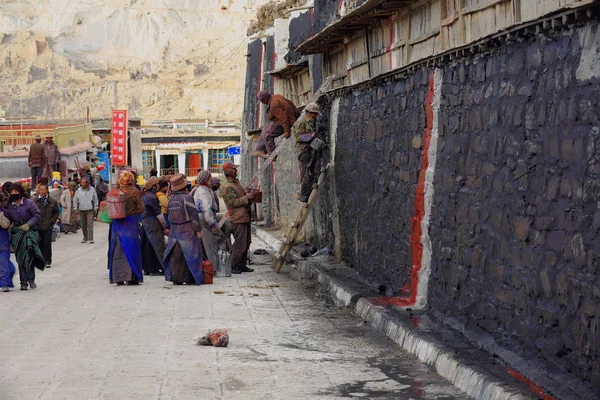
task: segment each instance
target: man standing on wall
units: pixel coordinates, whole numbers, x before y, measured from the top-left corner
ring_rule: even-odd
[[[288,139],[291,134],[291,127],[300,115],[300,113],[297,108],[292,102],[281,95],[276,94],[272,95],[267,91],[260,91],[257,95],[258,101],[267,106],[267,118],[270,122],[263,127],[261,135],[257,143],[256,150],[250,155],[264,158],[268,158],[268,154],[272,153],[276,147],[275,143],[275,139],[283,134]]]
[[[54,171],[60,171],[59,164],[60,166],[61,155],[57,145],[54,143],[52,135],[48,135],[44,144],[44,148],[46,153],[47,160],[46,167],[44,172],[44,176],[47,176],[52,181],[52,175]]]
[[[46,164],[47,159],[44,146],[41,142],[41,138],[38,134],[35,138],[35,142],[30,146],[28,158],[28,164],[31,169],[32,183],[32,187],[36,187],[40,180],[42,176],[43,170]]]
[[[310,146],[316,135],[315,122],[320,113],[320,109],[317,103],[309,103],[306,107],[305,112],[295,123],[292,128],[295,144],[295,150],[300,172],[300,178],[301,186],[298,200],[302,202],[307,202],[311,193],[313,184],[317,177],[317,173],[316,168],[317,164],[316,155],[316,150]]]
[[[48,185],[41,183],[37,186],[38,196],[35,202],[40,212],[40,219],[37,225],[37,229],[39,234],[40,240],[39,244],[45,263],[45,268],[50,268],[52,263],[52,252],[51,241],[53,228],[59,217],[59,207],[58,202],[49,195]]]
[[[250,205],[255,196],[251,193],[246,194],[237,177],[237,170],[238,166],[234,165],[229,162],[225,162],[222,168],[227,181],[223,184],[220,190],[227,208],[231,230],[234,236],[234,241],[232,255],[232,273],[237,274],[244,272],[253,272],[254,270],[246,266],[247,256],[251,241],[250,210]]]

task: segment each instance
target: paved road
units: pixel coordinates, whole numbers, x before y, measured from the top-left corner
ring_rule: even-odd
[[[96,245],[80,244],[80,235],[64,235],[54,243],[54,267],[38,275],[38,290],[1,292],[0,395],[1,400],[25,399],[72,400],[93,399],[244,399],[338,399],[345,398],[446,399],[462,398],[462,394],[417,360],[380,337],[348,312],[329,307],[308,283],[295,281],[284,275],[276,275],[269,267],[270,256],[255,256],[257,272],[230,278],[220,278],[213,286],[189,287],[174,287],[159,277],[151,277],[142,285],[136,287],[109,285],[106,271],[107,225],[96,224]],[[191,340],[210,328],[231,328],[230,346],[226,348],[199,347]],[[253,248],[266,246],[255,237]]]

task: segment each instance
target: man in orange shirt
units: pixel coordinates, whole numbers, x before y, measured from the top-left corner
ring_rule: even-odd
[[[276,146],[275,139],[283,134],[288,139],[291,134],[291,128],[300,114],[297,108],[292,102],[281,95],[276,94],[272,95],[267,91],[260,91],[257,95],[258,101],[267,106],[267,118],[270,122],[263,127],[261,135],[257,143],[256,150],[250,155],[268,158],[268,154],[272,153]]]

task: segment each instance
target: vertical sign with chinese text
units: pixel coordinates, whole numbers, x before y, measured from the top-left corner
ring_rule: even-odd
[[[111,137],[111,151],[112,165],[117,166],[123,166],[127,165],[127,110],[113,110],[112,118]]]

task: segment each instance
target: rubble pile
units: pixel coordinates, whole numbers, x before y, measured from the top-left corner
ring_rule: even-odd
[[[272,1],[260,7],[257,12],[257,20],[252,22],[246,34],[250,36],[263,30],[273,25],[274,20],[280,18],[288,18],[291,9],[302,6],[308,1],[304,0],[285,0],[280,2]]]

